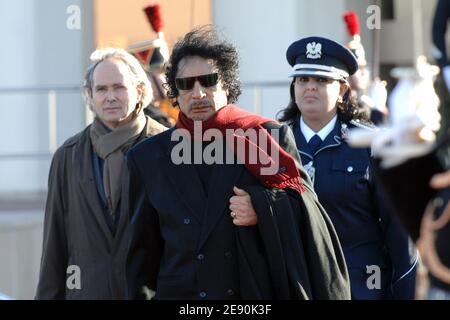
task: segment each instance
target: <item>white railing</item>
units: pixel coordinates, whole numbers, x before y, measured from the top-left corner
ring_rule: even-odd
[[[28,95],[47,95],[48,131],[48,149],[42,152],[19,152],[21,153],[14,152],[10,153],[0,152],[0,161],[5,160],[37,160],[50,159],[57,148],[58,125],[57,120],[58,101],[57,99],[58,95],[67,94],[81,93],[81,86],[48,86],[44,87],[18,87],[10,88],[0,87],[0,98],[13,95],[17,96]],[[10,119],[10,121],[16,121],[16,119]],[[17,121],[21,121],[18,118]]]

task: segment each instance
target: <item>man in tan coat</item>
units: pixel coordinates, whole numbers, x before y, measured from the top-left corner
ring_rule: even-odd
[[[124,270],[128,239],[127,228],[128,224],[126,191],[128,180],[128,173],[124,159],[124,153],[141,140],[164,131],[165,127],[143,114],[143,107],[150,102],[152,95],[151,86],[144,71],[138,61],[124,50],[109,48],[95,51],[91,56],[92,64],[85,74],[84,93],[89,106],[96,116],[94,122],[82,131],[66,141],[55,153],[50,170],[44,226],[44,236],[40,275],[36,295],[36,299],[126,299],[126,286]]]

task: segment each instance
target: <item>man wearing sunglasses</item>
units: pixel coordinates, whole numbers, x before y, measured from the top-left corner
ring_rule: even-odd
[[[212,27],[201,27],[190,32],[175,45],[166,72],[168,95],[181,110],[176,127],[136,145],[126,156],[130,174],[130,213],[131,225],[127,272],[129,298],[139,298],[144,286],[154,291],[156,299],[347,299],[350,295],[348,276],[342,251],[334,229],[328,217],[318,202],[309,178],[301,166],[292,132],[288,128],[268,119],[244,111],[233,104],[241,93],[238,77],[238,53],[232,45],[221,40]],[[268,166],[276,168],[275,172],[267,173]]]

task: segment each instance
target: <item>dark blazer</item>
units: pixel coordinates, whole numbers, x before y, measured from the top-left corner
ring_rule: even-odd
[[[106,222],[103,205],[99,197],[94,178],[93,159],[93,150],[89,135],[90,125],[81,132],[67,140],[56,152],[53,158],[49,174],[48,193],[45,212],[43,246],[40,274],[35,299],[125,299],[125,274],[124,270],[127,246],[127,231],[128,221],[125,209],[129,206],[122,197],[120,214],[115,235],[111,231]],[[159,133],[165,128],[148,117],[147,126],[138,140]],[[69,266],[77,266],[81,272],[80,283],[81,289],[70,289],[66,286],[66,282],[70,276],[75,274]],[[126,171],[123,186],[123,194],[128,184],[128,179]]]
[[[350,298],[347,272],[342,252],[332,225],[325,222],[325,218],[318,208],[317,197],[312,190],[306,173],[300,168],[301,175],[306,188],[303,207],[299,206],[298,210],[308,211],[306,220],[313,217],[317,237],[324,250],[320,252],[314,249],[311,237],[305,235],[300,239],[296,234],[312,225],[298,226],[300,213],[291,207],[288,215],[295,215],[296,219],[279,221],[282,225],[279,230],[295,229],[289,237],[281,239],[277,248],[270,247],[265,236],[259,233],[274,230],[275,226],[269,227],[270,215],[283,215],[283,210],[275,208],[276,196],[264,199],[266,190],[248,170],[241,164],[213,165],[206,195],[195,166],[188,164],[175,165],[171,158],[171,153],[178,141],[171,141],[172,128],[162,134],[145,140],[129,151],[127,156],[130,175],[130,246],[127,264],[127,276],[130,298],[138,298],[144,285],[156,291],[155,299],[216,299],[315,298]],[[233,195],[233,185],[249,191],[260,222],[267,222],[253,227],[236,227],[230,217],[229,200]],[[299,162],[292,133],[287,126],[273,125],[280,130],[280,145]],[[278,261],[278,268],[266,250],[270,250],[279,259],[284,255],[301,256],[298,264],[288,260]],[[309,265],[302,250],[313,252],[314,257],[322,256]],[[310,281],[315,273],[321,284]],[[283,279],[283,284],[274,283],[274,279]],[[263,200],[256,200],[255,191]],[[289,286],[298,293],[289,292]],[[305,244],[300,240],[310,239]],[[283,193],[282,198],[291,197]],[[306,281],[295,282],[298,278]]]
[[[438,190],[432,189],[429,183],[432,176],[437,173],[443,172],[445,167],[440,156],[448,157],[450,155],[449,148],[450,134],[447,133],[445,137],[439,142],[434,150],[428,154],[420,157],[411,159],[397,166],[387,169],[381,168],[378,161],[375,162],[375,169],[376,176],[386,193],[388,201],[391,201],[396,210],[395,211],[413,240],[417,241],[421,235],[422,221],[427,207],[432,201],[436,206],[433,215],[433,220],[438,220],[448,208],[450,197],[450,187]],[[450,240],[450,224],[448,222],[435,231],[435,235],[433,235],[435,253],[427,247],[428,252],[423,252],[425,264],[429,269],[429,280],[430,286],[442,289],[450,293],[450,283],[437,275],[431,266],[427,266],[427,255],[435,254],[440,263],[446,268],[450,270],[450,252],[449,248]]]
[[[298,121],[290,123],[294,133],[299,153],[305,167],[313,166],[315,174],[314,188],[320,201],[329,215],[335,227],[343,249],[349,271],[353,299],[414,299],[415,289],[415,267],[417,260],[416,250],[410,250],[411,243],[407,235],[393,213],[393,209],[387,205],[383,194],[374,182],[371,153],[369,149],[361,148],[351,148],[345,141],[346,132],[356,125],[365,126],[357,122],[343,124],[339,118],[334,128],[322,143],[316,152],[312,153],[300,129]],[[374,271],[368,271],[367,266],[379,266],[381,273],[380,289],[368,287],[367,282]]]

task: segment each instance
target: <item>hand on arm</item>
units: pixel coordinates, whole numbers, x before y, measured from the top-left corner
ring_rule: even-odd
[[[441,189],[446,188],[450,186],[450,170],[447,171],[442,173],[434,174],[430,181],[430,186],[435,189]]]
[[[252,204],[250,195],[244,190],[240,189],[236,187],[232,187],[235,195],[230,198],[230,204],[229,209],[230,207],[231,214],[230,214],[233,219],[233,223],[237,226],[253,226],[257,224],[257,216]]]

